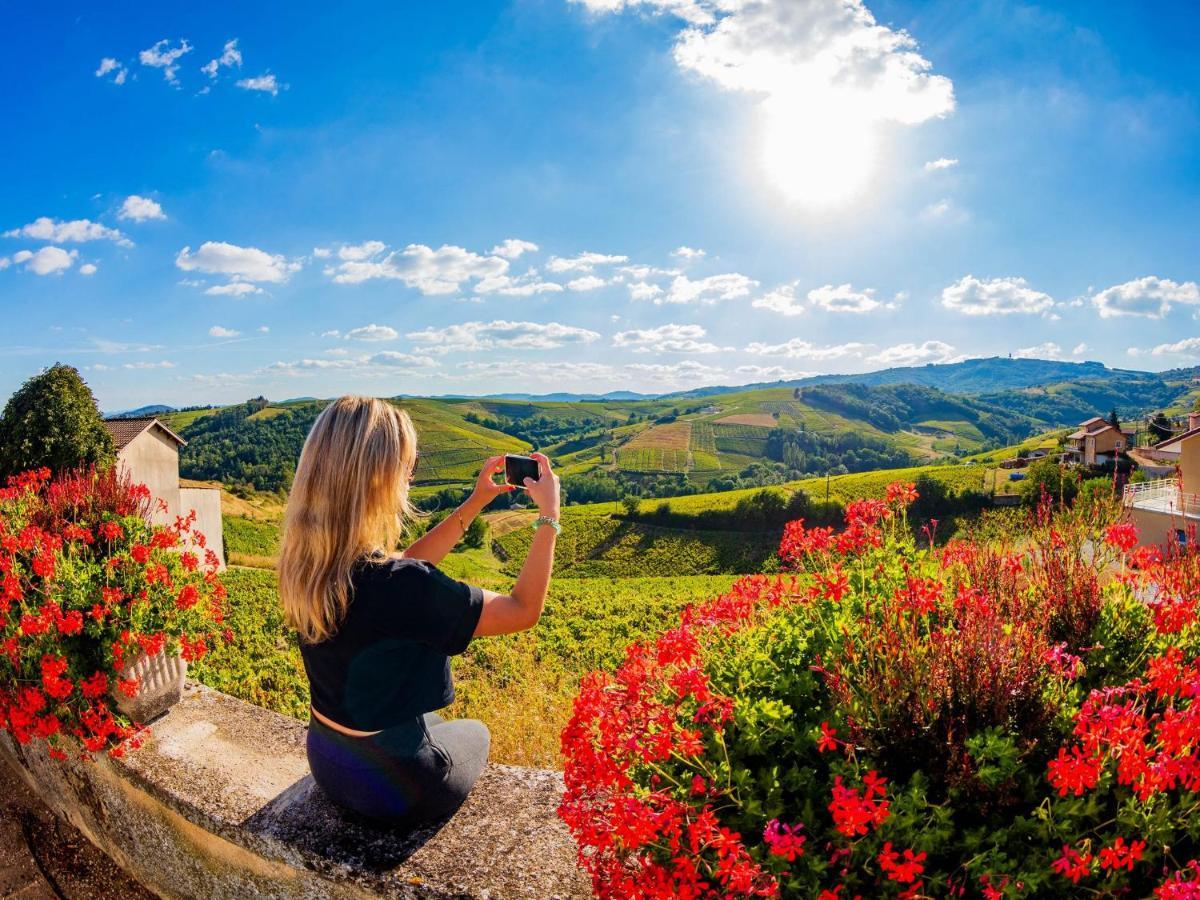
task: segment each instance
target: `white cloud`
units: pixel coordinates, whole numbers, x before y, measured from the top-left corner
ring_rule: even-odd
[[[798,282],[783,285],[754,300],[752,306],[765,309],[788,316],[796,316],[805,313],[806,309],[801,300],[796,294],[798,287]]]
[[[314,247],[312,253],[315,258],[329,258],[331,255],[331,251],[329,248],[321,247]]]
[[[30,223],[3,233],[4,237],[24,237],[56,243],[73,242],[79,243],[100,240],[110,240],[127,247],[133,245],[120,231],[86,219],[62,221],[43,216]]]
[[[1147,276],[1107,288],[1095,294],[1092,300],[1102,318],[1122,316],[1141,316],[1151,318],[1161,318],[1167,315],[1175,304],[1190,305],[1200,305],[1200,289],[1195,282],[1178,283],[1155,276]]]
[[[930,172],[947,169],[957,166],[960,161],[956,158],[950,158],[943,157],[926,162],[923,167],[925,172]]]
[[[637,374],[650,376],[657,380],[678,383],[694,383],[702,379],[715,379],[724,375],[724,371],[719,368],[705,365],[694,360],[684,360],[677,363],[665,364],[632,364],[625,366],[626,370]]]
[[[388,326],[381,326],[373,323],[345,332],[344,339],[368,342],[378,342],[396,340],[400,334],[394,329]]]
[[[702,326],[694,324],[682,325],[673,323],[650,329],[630,330],[616,333],[613,338],[613,346],[631,349],[635,352],[655,352],[706,353],[719,352],[723,349],[702,339],[706,336],[706,331]]]
[[[605,279],[592,275],[586,275],[567,282],[567,288],[573,291],[583,292],[598,289],[603,287],[608,283]]]
[[[534,267],[519,276],[497,275],[480,279],[474,286],[475,291],[482,294],[496,293],[507,296],[531,296],[543,293],[563,291],[563,286],[554,282],[543,281]]]
[[[128,363],[122,364],[121,368],[128,370],[142,370],[171,369],[176,367],[173,362],[163,360],[158,362],[148,362],[148,361]]]
[[[241,67],[243,59],[241,53],[237,48],[238,40],[234,38],[225,43],[222,54],[218,57],[211,60],[200,69],[211,79],[216,79],[220,67]]]
[[[870,357],[869,362],[890,366],[908,366],[932,362],[937,363],[951,362],[959,358],[954,347],[942,341],[928,340],[921,344],[903,343],[889,347]]]
[[[276,76],[269,72],[259,76],[238,80],[236,86],[245,90],[268,93],[276,97],[281,89],[286,89],[288,85],[277,82]]]
[[[954,109],[953,86],[947,77],[931,74],[931,63],[919,54],[915,40],[906,32],[880,25],[861,0],[736,0],[573,0],[597,14],[636,9],[678,16],[687,24],[677,35],[673,58],[679,67],[708,79],[723,89],[744,93],[760,104],[766,123],[762,160],[768,175],[790,198],[818,206],[852,195],[864,185],[872,170],[878,125],[891,121],[911,125],[947,115]]]
[[[170,48],[168,39],[163,39],[155,43],[151,48],[143,50],[139,53],[139,60],[142,65],[162,69],[165,78],[169,83],[177,85],[178,60],[184,55],[190,52],[192,48],[186,39],[181,41],[178,47]]]
[[[557,274],[572,271],[591,273],[597,265],[611,265],[628,262],[628,257],[621,255],[610,255],[586,251],[574,257],[568,258],[553,256],[546,262],[546,268],[551,272]]]
[[[421,368],[434,367],[439,364],[432,358],[427,356],[414,355],[395,351],[382,351],[367,358],[370,365]]]
[[[514,238],[508,238],[488,251],[490,255],[502,257],[508,259],[515,259],[527,252],[536,252],[540,249],[536,243]]]
[[[1087,352],[1090,348],[1086,343],[1082,342],[1072,349],[1072,355],[1077,356],[1081,355]]]
[[[427,346],[430,352],[438,353],[483,350],[499,347],[518,349],[551,349],[571,345],[587,344],[599,339],[599,333],[586,329],[554,322],[543,323],[496,320],[491,322],[472,321],[438,328],[429,328],[405,335],[412,341]]]
[[[768,344],[754,341],[745,348],[745,352],[756,355],[777,356],[818,360],[827,360],[844,358],[850,356],[861,356],[871,345],[858,342],[850,342],[838,345],[820,346],[799,338],[793,338],[780,344]]]
[[[85,263],[78,268],[81,275],[88,276],[94,275],[98,271],[98,267],[92,263]]]
[[[207,295],[240,297],[255,294],[263,293],[262,289],[252,284],[245,282],[231,282],[226,284],[216,285],[207,288],[204,292]]]
[[[224,242],[209,241],[202,244],[194,254],[186,245],[176,257],[176,266],[183,271],[195,271],[230,277],[234,281],[281,283],[300,268],[301,263],[287,260],[283,255],[273,255],[254,247],[243,247]],[[209,293],[239,293],[233,290],[216,291],[210,289]]]
[[[659,285],[653,284],[643,281],[628,284],[628,288],[631,299],[636,300],[648,300],[655,299],[663,293],[663,289]]]
[[[1029,288],[1025,279],[1017,277],[996,278],[984,281],[967,274],[958,282],[944,289],[942,293],[942,303],[945,307],[969,315],[1046,314],[1055,304],[1049,295]]]
[[[231,338],[239,336],[241,332],[236,330],[214,325],[208,330],[208,334],[212,337],[219,338]]]
[[[95,73],[96,77],[104,77],[107,75],[112,74],[111,82],[115,84],[120,85],[125,83],[128,73],[128,69],[116,59],[106,57],[101,59],[100,63]]]
[[[736,367],[735,373],[763,381],[772,380],[789,380],[807,377],[817,373],[812,372],[793,370],[780,366],[743,365]]]
[[[1028,347],[1020,348],[1013,353],[1013,357],[1021,359],[1062,359],[1062,349],[1060,345],[1052,341],[1048,341],[1041,344]]]
[[[269,333],[270,330],[269,326],[263,325],[256,329],[261,333]]]
[[[136,195],[131,195],[126,198],[117,214],[118,218],[124,220],[131,220],[138,223],[149,220],[163,220],[167,218],[164,213],[160,204],[153,200]]]
[[[681,274],[681,270],[677,268],[666,269],[642,264],[619,266],[616,271],[618,277],[630,277],[638,281],[645,281],[652,277],[660,276],[671,277]]]
[[[681,246],[672,251],[671,255],[675,257],[690,260],[700,258],[706,256],[706,251],[702,249],[698,249],[685,246]]]
[[[68,252],[58,247],[48,246],[35,251],[21,250],[12,255],[12,263],[23,264],[24,270],[40,276],[58,274],[70,268],[77,256],[77,251],[73,250]]]
[[[720,301],[740,298],[748,295],[752,289],[758,286],[759,282],[737,273],[726,273],[693,280],[684,275],[677,275],[672,281],[669,289],[665,296],[655,296],[654,300],[656,304],[668,303],[673,304],[697,303],[710,304]]]
[[[7,257],[0,257],[0,271],[6,269],[10,266],[12,261]]]
[[[342,247],[339,251],[340,264],[326,269],[336,283],[355,284],[376,278],[399,280],[427,295],[442,295],[458,292],[463,283],[507,275],[509,264],[506,259],[496,256],[481,256],[458,246],[444,245],[436,250],[421,244],[411,244],[403,249],[384,253],[386,245],[378,241],[369,241],[359,245]]]
[[[809,302],[830,312],[855,313],[866,313],[882,307],[890,307],[892,304],[885,304],[875,299],[873,288],[855,291],[848,282],[835,287],[830,284],[809,291],[807,295]]]
[[[592,362],[502,360],[498,361],[466,361],[458,364],[458,368],[470,373],[470,377],[492,379],[517,379],[522,385],[532,381],[549,382],[559,386],[566,382],[576,382],[601,378],[612,379],[617,377],[617,370],[610,365]]]
[[[369,259],[385,250],[387,246],[382,241],[370,240],[357,245],[345,245],[339,248],[338,257],[345,261],[361,261]]]
[[[1157,356],[1175,354],[1194,356],[1200,356],[1200,337],[1193,337],[1184,339],[1174,343],[1157,345],[1150,352]]]

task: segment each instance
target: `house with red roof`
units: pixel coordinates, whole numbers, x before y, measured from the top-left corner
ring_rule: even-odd
[[[1078,430],[1067,437],[1064,456],[1066,462],[1088,466],[1106,465],[1114,461],[1117,455],[1131,447],[1133,443],[1134,433],[1123,431],[1101,417],[1093,417],[1080,425]]]

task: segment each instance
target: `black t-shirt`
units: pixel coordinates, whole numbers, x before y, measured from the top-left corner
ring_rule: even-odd
[[[461,654],[469,644],[481,614],[483,599],[480,589],[454,580],[424,560],[377,557],[357,563],[351,573],[353,591],[344,620],[331,638],[316,644],[301,644],[301,653],[310,685],[313,708],[333,721],[354,730],[379,731],[448,705],[455,697],[448,656]]]

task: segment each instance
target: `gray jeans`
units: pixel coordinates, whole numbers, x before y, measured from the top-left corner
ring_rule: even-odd
[[[486,726],[476,720],[445,721],[435,713],[429,713],[369,737],[347,736],[312,718],[307,737],[307,756],[314,781],[333,802],[366,817],[386,824],[410,826],[447,818],[463,803],[485,766],[491,741]]]

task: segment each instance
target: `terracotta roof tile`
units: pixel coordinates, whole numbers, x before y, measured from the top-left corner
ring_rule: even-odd
[[[111,436],[115,446],[118,451],[122,450],[143,432],[152,427],[156,426],[161,429],[181,446],[185,446],[187,442],[180,437],[155,417],[142,417],[140,418],[117,418],[104,420],[104,426]]]

